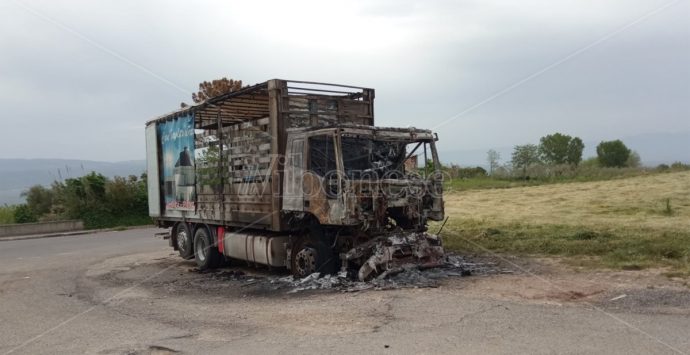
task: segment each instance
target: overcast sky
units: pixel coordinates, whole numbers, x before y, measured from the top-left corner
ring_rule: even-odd
[[[439,130],[441,151],[483,149],[538,141],[540,136],[558,131],[593,141],[652,133],[690,132],[690,1],[625,0],[617,1],[369,1],[365,2],[293,1],[177,1],[65,1],[1,0],[0,5],[0,105],[2,112],[0,135],[0,158],[69,158],[113,161],[144,159],[144,123],[151,118],[178,108],[181,101],[187,102],[200,81],[227,76],[252,84],[275,78],[343,83],[376,88],[376,124],[384,126],[414,126]]]

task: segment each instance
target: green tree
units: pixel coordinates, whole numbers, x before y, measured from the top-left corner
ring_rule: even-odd
[[[621,140],[615,140],[611,141],[602,141],[597,147],[597,156],[599,163],[602,167],[624,167],[631,153],[631,152]]]
[[[582,157],[583,151],[585,146],[582,140],[578,137],[574,137],[570,142],[568,146],[568,155],[567,160],[568,164],[577,165],[582,161]]]
[[[56,194],[55,199],[60,205],[61,209],[64,209],[64,217],[78,219],[96,218],[95,216],[105,214],[106,206],[106,186],[107,178],[101,174],[92,172],[87,175],[77,178],[70,178],[65,180],[64,183],[59,182],[54,184],[53,188]],[[90,223],[85,219],[85,223]]]
[[[31,211],[28,205],[24,204],[16,206],[14,213],[14,217],[15,223],[30,223],[37,222],[37,218]]]
[[[584,145],[581,139],[577,137],[573,137],[559,133],[555,133],[540,138],[539,153],[541,158],[545,163],[553,165],[569,164],[576,165],[581,161]]]
[[[116,176],[106,184],[105,202],[110,213],[116,215],[121,215],[126,214],[136,209],[136,197],[138,193],[137,178],[136,176],[131,176],[127,178]]]
[[[556,133],[545,136],[540,139],[539,152],[542,160],[546,163],[556,165],[566,163],[568,156],[568,146],[572,138],[568,135],[564,135],[560,133]]]
[[[26,203],[31,212],[35,216],[40,217],[48,213],[50,213],[53,205],[54,194],[53,190],[40,185],[34,185],[20,195],[26,198]]]
[[[527,144],[523,145],[516,145],[512,154],[512,158],[511,162],[514,169],[522,170],[522,176],[524,179],[527,175],[527,168],[532,165],[540,162],[539,155],[539,149],[536,145],[532,144]]]

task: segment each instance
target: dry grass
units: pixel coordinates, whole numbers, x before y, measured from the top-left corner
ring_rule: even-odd
[[[690,231],[690,171],[606,181],[547,185],[507,189],[481,190],[472,190],[450,194],[446,198],[446,212],[453,219],[487,220],[493,223],[510,223],[514,222],[540,224],[554,224],[580,226],[620,226]],[[667,200],[671,211],[667,211]]]
[[[690,172],[677,172],[595,182],[569,183],[505,189],[473,190],[451,193],[446,196],[446,213],[450,218],[447,245],[451,248],[474,251],[485,248],[496,251],[535,254],[582,256],[595,256],[606,265],[627,268],[654,266],[668,266],[690,273]]]

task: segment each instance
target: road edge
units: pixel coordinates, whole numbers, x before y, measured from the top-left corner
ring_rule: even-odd
[[[0,242],[7,241],[13,241],[31,239],[37,239],[50,238],[71,236],[92,234],[102,232],[121,231],[137,229],[143,229],[148,228],[155,227],[155,225],[142,225],[138,226],[119,227],[99,229],[84,230],[65,232],[50,233],[46,234],[28,235],[16,236],[0,237]]]

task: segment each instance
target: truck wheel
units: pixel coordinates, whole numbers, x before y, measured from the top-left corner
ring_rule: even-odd
[[[336,267],[336,263],[333,251],[320,237],[322,234],[319,230],[312,228],[308,233],[296,240],[292,247],[291,264],[291,270],[295,278],[302,278],[317,272],[324,274],[331,274],[335,272]]]
[[[205,270],[215,268],[219,266],[221,260],[221,256],[217,248],[213,244],[213,240],[205,228],[197,228],[194,238],[194,254],[197,265],[200,270]]]
[[[192,243],[192,237],[188,227],[186,223],[180,223],[176,226],[175,233],[175,242],[177,246],[180,255],[184,260],[189,259],[193,256]]]

